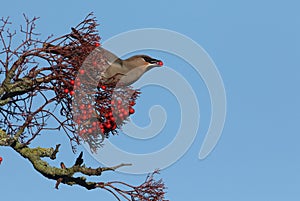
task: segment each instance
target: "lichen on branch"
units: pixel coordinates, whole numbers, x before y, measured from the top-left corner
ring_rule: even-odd
[[[79,185],[89,190],[99,188],[106,190],[110,192],[119,200],[120,200],[117,194],[121,196],[127,200],[133,199],[134,200],[163,200],[165,187],[161,180],[154,182],[153,175],[159,172],[157,171],[147,177],[145,182],[141,185],[137,186],[130,185],[124,182],[119,181],[105,182],[95,182],[87,181],[86,176],[99,176],[106,171],[114,171],[119,168],[126,166],[130,166],[132,164],[126,164],[122,163],[113,167],[100,167],[96,168],[86,167],[84,163],[82,151],[74,163],[71,167],[66,167],[64,163],[62,163],[60,168],[52,166],[41,158],[49,158],[53,160],[57,157],[52,157],[58,153],[59,144],[54,148],[43,148],[39,147],[35,148],[31,148],[17,141],[16,141],[11,144],[11,147],[23,157],[27,159],[32,163],[35,170],[42,174],[44,176],[49,179],[56,180],[56,184],[55,187],[58,188],[61,183],[69,185]],[[80,173],[85,176],[77,177],[74,176],[75,173]],[[124,187],[124,189],[120,189],[120,185]]]

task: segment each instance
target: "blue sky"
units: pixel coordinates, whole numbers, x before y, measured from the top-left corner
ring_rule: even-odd
[[[300,23],[299,2],[290,0],[284,1],[243,1],[231,0],[222,2],[218,1],[152,1],[144,2],[135,0],[126,2],[110,1],[67,2],[59,1],[44,2],[38,1],[7,1],[1,3],[0,16],[10,16],[16,25],[22,24],[22,13],[32,16],[41,16],[37,28],[45,37],[51,33],[58,35],[66,33],[92,10],[100,23],[99,30],[103,41],[123,32],[140,28],[161,28],[173,30],[191,38],[206,50],[217,66],[224,83],[227,99],[227,116],[222,136],[213,152],[204,160],[198,160],[198,153],[210,120],[210,105],[209,94],[201,78],[195,75],[187,63],[166,53],[150,52],[154,56],[162,59],[167,67],[183,75],[196,91],[201,113],[200,127],[196,138],[188,152],[178,161],[162,171],[159,177],[163,178],[168,188],[167,198],[177,201],[186,200],[224,201],[241,200],[300,200],[300,172],[299,146],[300,98],[299,90],[300,80],[299,60],[300,50]],[[46,179],[33,170],[31,164],[20,157],[10,149],[0,147],[0,154],[4,159],[0,169],[1,199],[46,200],[115,200],[109,193],[99,190],[88,191],[79,187],[61,186],[59,191],[54,189],[55,182]],[[139,153],[146,153],[161,148],[173,139],[178,121],[178,104],[171,94],[160,88],[153,87],[149,89],[145,87],[136,107],[137,113],[132,117],[140,126],[149,124],[148,112],[150,105],[161,104],[168,114],[167,124],[160,134],[149,142],[130,139],[123,135],[113,138],[112,142],[125,149]],[[75,157],[71,152],[64,136],[50,134],[39,139],[43,145],[51,146],[63,140],[66,144],[62,149],[59,160],[52,165],[58,165],[62,160],[67,164],[72,164]],[[121,173],[106,173],[99,179],[108,180],[122,180],[137,184],[144,180],[145,175],[132,175]],[[93,166],[101,165],[86,152],[85,157],[86,164]]]

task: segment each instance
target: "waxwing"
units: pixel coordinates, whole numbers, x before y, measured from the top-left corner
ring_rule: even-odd
[[[103,84],[116,84],[126,86],[130,85],[137,81],[144,73],[151,69],[155,67],[159,67],[163,66],[163,62],[146,55],[136,55],[123,60],[119,58],[114,54],[107,50],[99,46],[96,50],[104,57],[108,64],[108,66],[104,72],[102,72],[99,78]]]

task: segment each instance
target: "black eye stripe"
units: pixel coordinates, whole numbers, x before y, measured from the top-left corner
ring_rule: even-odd
[[[147,56],[143,56],[143,58],[146,62],[151,63],[156,63],[157,61],[157,60]]]

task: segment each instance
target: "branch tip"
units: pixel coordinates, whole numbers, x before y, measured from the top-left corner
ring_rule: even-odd
[[[56,160],[56,155],[59,151],[59,146],[60,148],[61,144],[57,144],[55,149],[50,157],[50,159],[54,160],[55,158]]]
[[[74,166],[78,166],[82,165],[83,161],[82,156],[83,158],[83,152],[81,152],[75,162]]]

